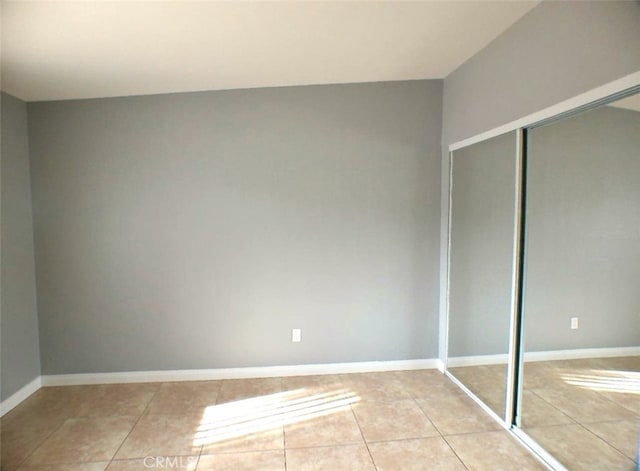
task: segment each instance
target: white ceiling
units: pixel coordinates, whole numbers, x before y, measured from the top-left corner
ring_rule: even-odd
[[[535,6],[539,1],[501,1],[385,2],[259,1],[196,2],[176,1],[163,2],[93,1],[20,1],[3,1],[2,8],[2,89],[27,101],[81,98],[256,87],[437,78],[444,78]]]

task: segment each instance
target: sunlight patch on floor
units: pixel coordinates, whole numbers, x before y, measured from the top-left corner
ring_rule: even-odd
[[[264,431],[285,425],[308,420],[345,410],[361,399],[356,394],[346,389],[339,389],[334,391],[315,393],[305,388],[294,390],[217,405],[208,406],[205,410],[199,427],[194,437],[194,446],[207,445]]]
[[[562,375],[562,379],[568,384],[580,387],[599,391],[640,394],[640,372],[628,371],[602,370],[592,369],[587,373],[570,373]]]

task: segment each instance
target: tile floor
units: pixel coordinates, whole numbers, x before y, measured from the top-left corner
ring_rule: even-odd
[[[544,469],[542,465],[495,423],[471,400],[436,369],[399,372],[194,382],[57,387],[43,388],[3,418],[0,438],[2,447],[2,471],[58,470],[73,471],[173,469],[196,470],[331,470],[511,470]]]
[[[571,470],[638,470],[638,449],[640,438],[640,356],[625,357],[535,362],[526,362],[523,369],[524,383],[522,398],[522,429]],[[490,407],[504,416],[504,387],[506,368],[500,365],[454,368],[452,372]]]

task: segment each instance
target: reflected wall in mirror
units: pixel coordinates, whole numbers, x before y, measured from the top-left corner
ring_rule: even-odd
[[[524,362],[521,375],[521,393],[517,421],[524,431],[569,469],[636,469],[640,428],[640,94],[630,98],[575,115],[528,131],[526,230],[523,318],[524,326]]]
[[[460,381],[500,417],[505,418],[505,392],[509,339],[514,251],[514,231],[517,145],[517,133],[515,131],[454,151],[451,156],[451,207],[450,220],[448,349],[447,370]]]

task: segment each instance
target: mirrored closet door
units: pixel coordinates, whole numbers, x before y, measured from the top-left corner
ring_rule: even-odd
[[[529,129],[527,134],[527,177],[523,319],[523,360],[519,409],[516,424],[568,469],[636,469],[640,428],[640,95],[636,95]]]
[[[512,283],[514,272],[514,245],[516,206],[514,198],[516,187],[517,132],[516,131],[463,148],[451,154],[451,209],[449,265],[449,290],[448,371],[479,398],[499,417],[505,419],[507,372],[512,305]]]
[[[472,145],[457,145],[450,155],[450,197],[447,300],[448,304],[446,373],[518,438],[530,447],[551,469],[640,469],[640,92],[640,86],[545,119],[487,140],[474,140]]]

